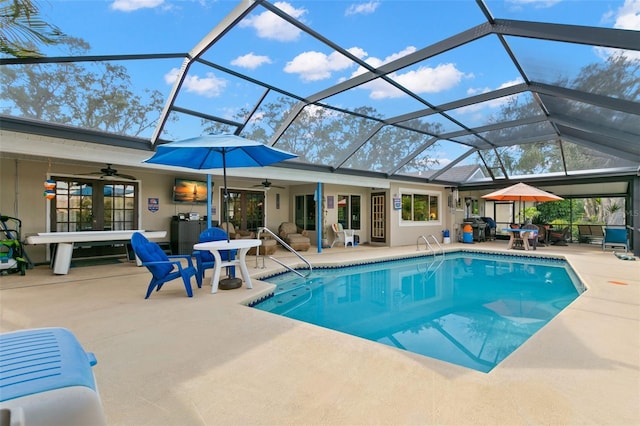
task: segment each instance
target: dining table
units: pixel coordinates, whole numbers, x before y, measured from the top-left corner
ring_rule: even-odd
[[[263,243],[261,239],[232,239],[230,240],[222,240],[198,243],[193,246],[194,250],[206,250],[211,252],[215,260],[213,275],[211,281],[211,293],[217,293],[220,281],[220,276],[222,267],[233,266],[239,266],[241,274],[247,289],[252,289],[251,279],[246,262],[246,255],[250,248],[259,246]],[[237,258],[223,261],[220,252],[224,250],[238,250],[238,254]]]
[[[515,244],[516,239],[522,240],[524,250],[528,251],[531,248],[529,244],[529,235],[522,235],[530,232],[534,234],[532,238],[537,238],[537,231],[533,229],[511,228],[503,228],[502,231],[509,233],[510,237],[508,244],[507,249],[513,249]],[[515,236],[519,235],[519,237]]]

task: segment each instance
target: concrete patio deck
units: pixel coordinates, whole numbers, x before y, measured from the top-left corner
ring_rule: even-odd
[[[593,245],[575,243],[567,247],[542,247],[528,255],[558,254],[566,257],[589,290],[488,374],[468,369],[246,307],[241,302],[259,297],[270,289],[270,285],[254,279],[254,290],[238,289],[210,294],[210,269],[202,289],[194,289],[194,298],[187,298],[180,282],[170,283],[147,300],[143,299],[150,276],[146,269],[128,263],[72,268],[68,275],[56,276],[44,265],[28,271],[26,276],[13,275],[0,277],[1,332],[40,327],[66,327],[74,333],[87,351],[94,352],[99,362],[94,370],[109,425],[458,425],[477,424],[508,425],[640,425],[640,261],[623,261]],[[336,247],[318,254],[314,251],[303,253],[314,265],[358,259],[415,254],[416,246],[392,248],[362,245],[354,248]],[[506,251],[506,240],[476,244],[451,244],[446,248]],[[250,270],[255,277],[279,266],[267,260],[268,270],[256,269],[254,257],[249,257]]]

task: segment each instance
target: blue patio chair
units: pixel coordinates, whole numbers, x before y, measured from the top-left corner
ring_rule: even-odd
[[[215,264],[215,260],[213,255],[210,251],[204,250],[195,250],[192,254],[196,261],[196,267],[198,271],[200,279],[203,279],[205,274],[205,270],[214,268]],[[227,234],[224,229],[217,227],[211,227],[202,232],[199,237],[199,243],[215,241],[227,240]],[[220,253],[222,261],[234,260],[237,250],[221,250]],[[228,268],[228,274],[231,278],[235,277],[235,266],[233,266]]]
[[[625,253],[628,252],[629,246],[629,241],[628,237],[627,230],[623,228],[605,228],[604,232],[604,236],[602,246],[603,251],[608,247],[624,247]]]
[[[192,297],[191,277],[195,276],[198,287],[201,288],[202,282],[201,278],[193,264],[190,256],[186,255],[176,255],[168,256],[160,247],[157,243],[151,242],[140,233],[137,232],[132,235],[131,243],[134,251],[143,264],[152,274],[152,278],[149,284],[145,298],[149,298],[153,290],[159,291],[166,282],[181,278],[184,284],[188,297]],[[188,265],[184,267],[180,259],[185,259]]]

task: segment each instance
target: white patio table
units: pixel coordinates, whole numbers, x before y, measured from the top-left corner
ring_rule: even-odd
[[[217,293],[220,279],[220,275],[222,267],[239,265],[240,269],[247,288],[248,289],[252,288],[251,278],[246,263],[246,257],[247,253],[251,247],[256,247],[262,245],[262,240],[258,239],[234,239],[229,241],[223,240],[208,242],[198,243],[194,245],[194,250],[208,250],[213,254],[215,261],[214,270],[211,283],[212,286],[211,293]],[[220,253],[221,250],[238,250],[238,258],[227,261],[222,261]]]

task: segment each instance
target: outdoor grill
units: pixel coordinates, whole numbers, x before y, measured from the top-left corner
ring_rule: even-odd
[[[480,218],[468,218],[464,220],[463,226],[467,224],[471,225],[473,232],[473,241],[486,241],[485,235],[487,224],[485,221]]]

